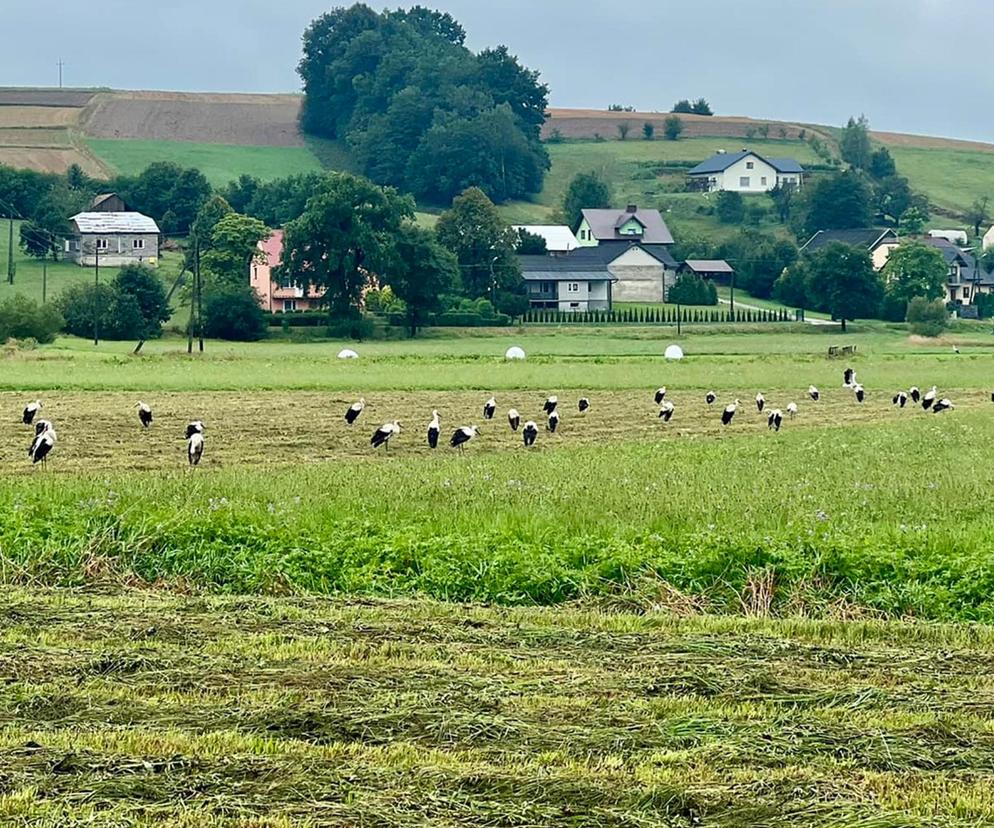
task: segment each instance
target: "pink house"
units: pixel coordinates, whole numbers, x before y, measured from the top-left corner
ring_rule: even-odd
[[[318,309],[324,292],[311,285],[305,288],[288,279],[280,280],[274,275],[274,271],[279,265],[282,259],[284,234],[282,230],[275,230],[270,237],[258,244],[262,255],[251,264],[250,283],[259,298],[260,307],[269,312],[292,312]]]

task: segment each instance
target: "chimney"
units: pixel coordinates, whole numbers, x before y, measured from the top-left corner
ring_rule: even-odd
[[[638,210],[637,205],[633,204],[629,204],[627,207],[626,212],[631,214],[635,214]]]

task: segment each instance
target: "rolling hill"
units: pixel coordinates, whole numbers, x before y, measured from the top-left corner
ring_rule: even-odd
[[[160,159],[200,167],[214,184],[223,184],[245,172],[265,179],[325,168],[351,168],[350,158],[342,145],[305,138],[296,125],[301,99],[299,95],[213,94],[95,90],[50,90],[0,89],[0,164],[60,172],[75,162],[93,176],[106,177],[115,172],[133,173]],[[759,120],[735,116],[681,116],[685,130],[679,141],[642,140],[642,124],[652,122],[659,137],[667,114],[554,108],[544,130],[553,164],[544,190],[531,201],[504,205],[503,211],[511,221],[547,221],[570,177],[579,170],[597,169],[612,182],[616,199],[658,204],[687,229],[712,227],[701,196],[682,192],[683,170],[721,148],[730,149],[747,144],[761,153],[792,156],[809,165],[822,161],[811,143],[816,137],[829,154],[837,154],[834,128],[801,123]],[[976,197],[994,196],[994,144],[875,131],[873,139],[891,149],[901,173],[929,197],[940,220],[961,225],[963,212]],[[628,140],[619,140],[619,123],[629,126]]]

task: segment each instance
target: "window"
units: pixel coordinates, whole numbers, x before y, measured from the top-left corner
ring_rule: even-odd
[[[283,312],[293,312],[297,310],[297,303],[295,299],[288,299],[283,301]]]
[[[567,287],[568,292],[573,293],[578,293],[580,289],[579,283],[573,282],[568,283],[568,289]]]
[[[145,250],[145,239],[133,239],[133,250]]]
[[[746,169],[751,170],[755,169],[754,168],[754,162],[750,161],[746,161]]]
[[[570,305],[570,309],[573,310],[579,310],[580,308],[580,303],[578,302],[571,302]]]
[[[767,187],[767,177],[763,176],[762,178],[761,176],[761,185],[765,187],[766,185]]]
[[[101,251],[106,251],[109,247],[109,240],[105,238],[97,238],[95,244],[96,250]]]
[[[750,188],[751,184],[751,178],[747,176],[742,176],[744,177],[740,177],[739,184],[741,188],[746,188],[746,189]]]

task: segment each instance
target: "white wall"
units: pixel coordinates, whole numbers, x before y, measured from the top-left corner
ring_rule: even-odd
[[[738,161],[723,172],[716,176],[717,182],[716,189],[721,190],[748,193],[761,193],[774,189],[778,182],[778,174],[775,168],[753,155],[749,155]],[[743,186],[740,182],[743,177],[749,177],[749,186]],[[748,169],[750,164],[754,165],[752,169]]]

